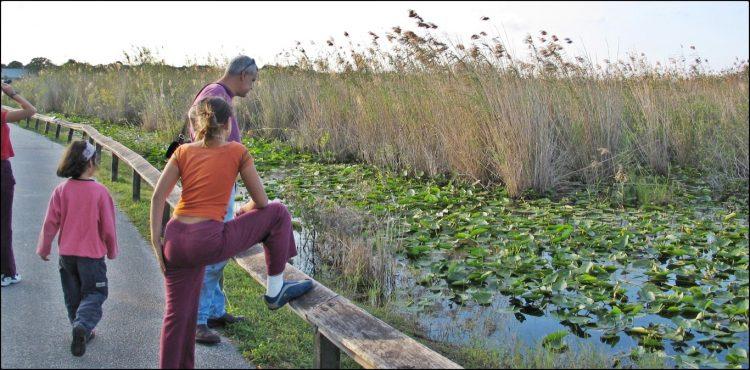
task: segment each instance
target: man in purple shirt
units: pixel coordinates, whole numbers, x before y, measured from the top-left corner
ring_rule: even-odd
[[[189,112],[190,122],[188,129],[191,140],[195,140],[195,132],[192,124],[195,120],[194,114],[197,102],[206,97],[221,97],[229,103],[233,110],[231,118],[231,132],[227,140],[241,142],[240,132],[233,103],[233,96],[245,97],[251,91],[258,76],[258,69],[254,60],[248,56],[240,55],[231,60],[223,76],[217,81],[206,86],[196,97]],[[209,328],[222,326],[246,320],[244,317],[235,317],[227,313],[225,309],[225,296],[220,283],[227,260],[216,264],[207,266],[200,295],[196,333],[196,343],[215,344],[220,342],[220,337]],[[228,221],[234,218],[234,204],[235,190],[233,189],[229,201],[226,215],[224,221]]]

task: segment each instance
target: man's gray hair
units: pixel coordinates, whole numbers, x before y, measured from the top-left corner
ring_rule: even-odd
[[[240,55],[233,58],[228,65],[225,72],[228,75],[239,75],[245,71],[257,74],[258,68],[256,64],[254,59],[244,55]]]

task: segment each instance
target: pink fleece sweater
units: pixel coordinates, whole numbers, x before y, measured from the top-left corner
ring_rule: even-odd
[[[53,192],[49,204],[44,224],[39,236],[37,248],[37,254],[50,255],[52,241],[59,230],[58,246],[60,255],[100,258],[106,255],[108,259],[114,259],[118,252],[115,222],[115,210],[112,198],[106,188],[93,180],[86,180],[68,179],[57,186]]]

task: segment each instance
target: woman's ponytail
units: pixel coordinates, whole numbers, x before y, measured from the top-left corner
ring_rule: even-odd
[[[218,138],[228,123],[232,113],[229,104],[223,99],[219,97],[208,97],[199,101],[197,105],[198,127],[196,135],[196,140],[208,140]]]

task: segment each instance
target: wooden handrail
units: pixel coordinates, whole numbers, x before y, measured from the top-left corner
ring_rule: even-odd
[[[423,345],[370,314],[313,279],[313,289],[305,295],[288,303],[289,308],[304,320],[315,327],[315,364],[317,368],[339,368],[339,351],[343,351],[358,363],[366,368],[461,368],[459,365]],[[154,188],[161,173],[141,156],[113,139],[103,135],[90,125],[73,123],[36,113],[32,118],[57,125],[56,135],[59,139],[60,126],[69,129],[68,142],[72,139],[72,131],[80,131],[94,141],[98,147],[112,152],[114,168],[117,172],[117,161],[123,161],[134,170],[134,199],[140,189],[140,178]],[[254,279],[264,287],[266,283],[266,267],[263,249],[260,245],[256,245],[233,258]],[[287,264],[285,274],[287,279],[310,279],[310,277],[292,265]],[[182,190],[176,186],[166,201],[172,208],[176,206]],[[3,109],[12,110],[16,109],[3,105]],[[117,176],[113,172],[113,180]]]

